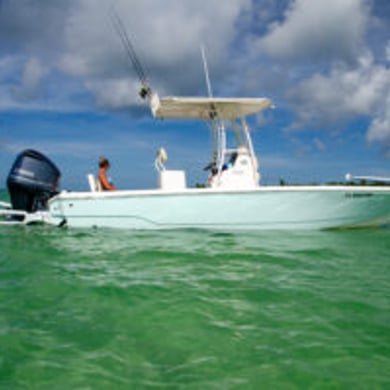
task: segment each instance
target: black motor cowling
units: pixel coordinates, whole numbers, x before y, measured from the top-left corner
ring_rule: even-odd
[[[18,155],[12,167],[7,179],[7,185],[13,209],[29,212],[33,212],[46,209],[48,199],[53,196],[58,192],[58,187],[60,176],[60,172],[56,165],[45,156],[37,151],[29,149],[22,152]]]

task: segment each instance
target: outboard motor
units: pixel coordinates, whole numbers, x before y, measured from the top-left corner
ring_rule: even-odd
[[[57,189],[61,173],[54,163],[41,153],[34,150],[26,150],[18,155],[7,178],[7,185],[13,209],[18,210],[22,210],[31,213],[39,210],[43,210],[47,209],[47,200],[58,193]]]

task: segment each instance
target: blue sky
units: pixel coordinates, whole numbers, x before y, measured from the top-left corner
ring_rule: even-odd
[[[201,44],[205,45],[214,96],[251,97],[270,97],[276,108],[250,119],[263,184],[275,184],[282,178],[289,182],[310,183],[342,180],[346,173],[390,176],[390,2],[386,0],[124,0],[101,1],[96,0],[0,0],[0,187],[4,187],[8,172],[17,154],[25,148],[34,148],[49,156],[62,171],[62,189],[87,189],[86,173],[97,171],[98,156],[105,155],[112,161],[111,174],[118,189],[155,187],[154,155],[161,145],[169,152],[168,168],[186,170],[189,185],[207,181],[202,168],[208,163],[211,152],[210,134],[204,123],[154,120],[146,104],[138,97],[139,83],[126,58],[125,52],[110,22],[110,8],[114,5],[134,43],[152,86],[160,95],[203,96],[207,94],[200,49]]]

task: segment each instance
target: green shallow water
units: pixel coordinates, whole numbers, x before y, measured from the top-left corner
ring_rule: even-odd
[[[0,228],[0,389],[341,389],[390,389],[390,229],[357,231],[226,234],[203,231],[137,232],[106,230],[87,230],[13,226]]]

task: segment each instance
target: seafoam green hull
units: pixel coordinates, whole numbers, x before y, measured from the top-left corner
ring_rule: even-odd
[[[81,192],[61,193],[50,201],[50,215],[53,221],[77,227],[105,227],[135,229],[161,229],[194,228],[225,230],[262,230],[323,229],[345,227],[381,225],[390,223],[390,187],[318,186],[297,186],[295,187],[260,187],[253,190],[241,191],[221,191],[209,189],[190,189],[173,192],[158,190],[104,192],[97,193]]]

